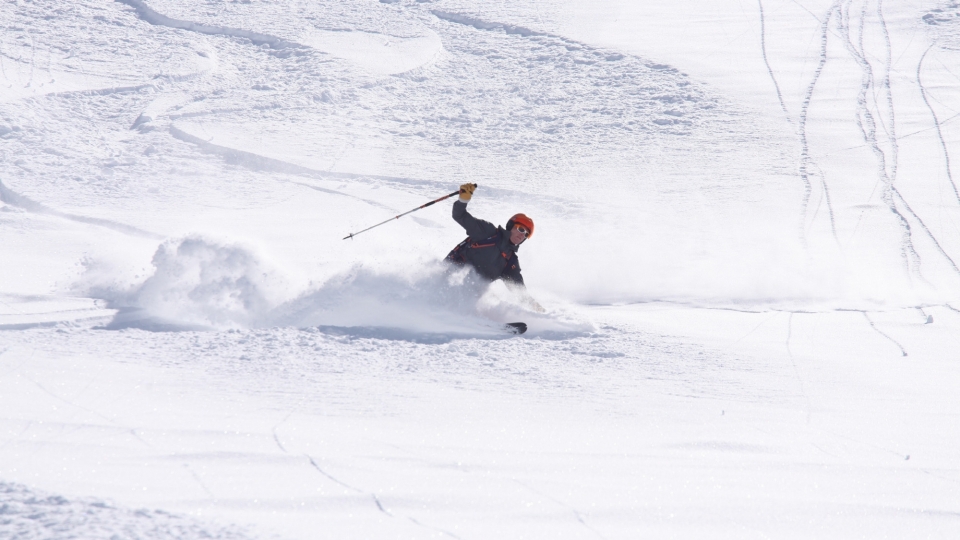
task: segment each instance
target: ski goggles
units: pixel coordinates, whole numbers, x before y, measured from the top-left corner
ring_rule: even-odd
[[[513,230],[516,230],[525,236],[526,238],[529,234],[529,230],[525,227],[521,225],[515,225]]]

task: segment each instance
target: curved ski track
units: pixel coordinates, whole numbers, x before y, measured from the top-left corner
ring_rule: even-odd
[[[798,171],[804,187],[804,193],[802,199],[799,225],[801,242],[806,246],[807,215],[813,187],[810,178],[813,173],[808,169],[815,165],[810,155],[806,127],[809,110],[815,88],[827,60],[827,54],[829,25],[834,13],[838,8],[838,4],[834,3],[821,21],[819,58],[817,67],[804,95],[800,108],[797,124],[797,130],[800,143],[800,154]],[[820,177],[825,199],[827,204],[833,237],[839,243],[836,230],[834,214],[825,179],[821,172]]]
[[[895,118],[889,82],[890,57],[889,48],[889,36],[886,30],[885,22],[881,24],[887,48],[886,73],[884,77],[884,89],[889,109],[889,117],[885,125],[891,156],[891,164],[888,172],[887,155],[878,141],[876,119],[871,111],[868,98],[871,90],[875,88],[873,70],[865,52],[863,41],[867,4],[863,4],[859,19],[858,30],[858,43],[854,45],[850,30],[850,6],[853,0],[849,0],[840,8],[839,29],[847,50],[861,68],[861,86],[857,100],[857,124],[865,142],[873,153],[877,161],[878,181],[883,184],[881,199],[895,216],[901,228],[901,257],[908,273],[926,282],[920,270],[921,258],[914,245],[912,228],[908,218],[899,210],[897,203],[898,199],[906,211],[919,225],[957,274],[960,275],[960,269],[916,212],[912,209],[903,196],[895,187],[898,145],[895,133]],[[878,6],[877,16],[883,21],[881,6]],[[879,109],[878,104],[874,101],[874,107]]]
[[[760,36],[762,57],[768,73],[774,86],[780,106],[789,121],[793,123],[787,108],[778,82],[771,66],[769,62],[766,47],[766,34],[764,10],[762,0],[758,0],[759,13],[760,17]]]
[[[370,496],[378,511],[392,518],[399,517],[386,509],[379,497],[373,492],[368,492],[350,485],[338,479],[327,472],[319,466],[312,456],[304,454],[311,466],[323,476],[344,488],[361,495],[368,495]],[[404,515],[408,520],[418,526],[426,528],[435,531],[452,538],[459,539],[460,537],[448,531],[425,524],[410,515]]]
[[[218,35],[244,38],[249,39],[254,45],[267,45],[275,50],[286,49],[306,49],[306,46],[274,36],[241,29],[213,26],[175,19],[158,13],[141,0],[114,0],[134,8],[141,19],[153,25],[185,30],[210,35]]]
[[[901,229],[900,254],[908,273],[919,277],[920,257],[913,244],[911,227],[909,222],[897,208],[892,189],[894,179],[887,172],[886,156],[877,139],[876,123],[868,103],[869,92],[874,86],[873,70],[863,51],[863,36],[866,11],[866,4],[863,5],[859,20],[859,50],[851,38],[850,19],[850,8],[853,0],[848,0],[839,9],[838,26],[845,48],[861,69],[861,84],[857,98],[857,107],[856,122],[864,140],[873,153],[877,161],[878,181],[882,183],[881,199],[896,217]]]
[[[896,182],[899,159],[899,144],[896,131],[895,111],[890,80],[892,65],[892,47],[889,33],[882,10],[883,0],[878,0],[876,13],[883,36],[885,49],[883,78],[881,83],[883,94],[886,99],[887,111],[889,116],[886,123],[881,120],[881,124],[885,129],[891,148],[890,171],[889,175],[892,182]],[[866,11],[866,3],[861,17],[860,50],[864,52],[862,26]]]
[[[895,339],[878,328],[874,322],[869,316],[868,312],[863,311],[861,312],[869,324],[872,329],[895,345],[895,346],[899,348],[902,357],[907,357],[908,354],[904,347]]]
[[[0,202],[37,214],[45,214],[81,223],[107,228],[124,234],[157,240],[163,239],[163,236],[128,225],[105,219],[74,215],[56,210],[36,202],[9,189],[0,180]]]
[[[307,460],[310,466],[325,478],[342,487],[354,493],[364,496],[369,496],[376,507],[378,511],[392,518],[405,517],[411,522],[418,526],[438,532],[442,534],[459,540],[460,537],[448,531],[422,523],[414,517],[407,515],[403,516],[399,516],[388,510],[375,492],[363,490],[347,483],[332,475],[321,467],[311,454],[304,453],[303,455]],[[292,412],[271,429],[273,438],[278,448],[285,454],[290,454],[286,447],[282,444],[277,433],[277,428],[293,414]]]
[[[952,174],[949,151],[942,132],[941,123],[927,96],[927,93],[922,81],[921,74],[924,60],[929,52],[936,44],[932,42],[929,47],[925,50],[918,63],[916,74],[916,78],[921,94],[922,98],[932,117],[940,145],[943,151],[946,171],[948,180],[956,199],[960,204],[960,193],[953,179]]]

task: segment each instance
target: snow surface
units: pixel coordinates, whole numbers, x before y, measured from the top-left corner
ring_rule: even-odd
[[[956,1],[700,0],[331,1],[3,0],[0,4],[0,538],[960,538],[960,171],[960,5]],[[469,210],[499,224],[520,210],[536,220],[536,234],[519,253],[530,292],[547,310],[536,314],[502,284],[487,286],[439,261],[463,236],[446,201],[346,241],[342,237],[446,194],[465,181],[480,184]],[[523,337],[508,336],[498,325],[521,319],[531,327]]]

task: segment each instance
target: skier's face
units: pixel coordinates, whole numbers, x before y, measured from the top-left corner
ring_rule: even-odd
[[[512,229],[510,235],[510,240],[513,244],[518,245],[520,244],[527,238],[528,232],[526,228],[520,225],[515,225]]]

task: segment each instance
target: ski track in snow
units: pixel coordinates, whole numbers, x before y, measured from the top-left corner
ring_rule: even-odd
[[[877,1],[876,15],[882,32],[885,49],[883,76],[881,85],[887,108],[888,117],[886,122],[882,123],[890,145],[890,171],[889,176],[892,183],[896,183],[899,160],[899,144],[896,132],[896,118],[891,85],[892,48],[889,31],[884,17],[882,8],[883,4],[882,0]],[[866,15],[866,4],[861,14],[860,47],[863,51],[863,26]]]
[[[114,428],[132,436],[144,445],[149,447],[151,445],[138,434],[136,429],[121,425],[114,420],[97,411],[77,404],[51,391],[38,382],[28,378],[24,377],[26,379],[43,392],[56,400],[73,408],[79,409],[88,412],[114,426]]]
[[[599,531],[587,523],[584,513],[556,498],[539,490],[534,488],[519,480],[514,479],[515,482],[528,490],[557,504],[570,511],[574,516],[576,520],[598,538],[604,540],[607,538]]]
[[[73,215],[52,209],[31,200],[10,190],[0,180],[0,202],[35,213],[51,215],[79,223],[94,225],[107,228],[125,234],[146,238],[160,240],[162,236],[124,224],[104,219]]]
[[[877,126],[867,98],[874,86],[873,70],[864,50],[863,43],[867,5],[864,3],[860,14],[858,31],[859,47],[852,41],[850,27],[850,8],[853,0],[849,0],[846,4],[840,7],[840,15],[838,19],[845,46],[862,70],[861,85],[857,101],[858,106],[857,123],[865,142],[875,155],[877,162],[878,180],[882,185],[881,198],[900,224],[901,230],[901,256],[906,270],[920,279],[926,282],[920,270],[921,258],[914,245],[912,227],[897,205],[898,200],[934,243],[938,250],[948,261],[956,273],[960,273],[960,269],[942,247],[930,230],[913,210],[895,187],[897,150],[894,113],[892,107],[892,99],[889,95],[889,75],[885,76],[885,88],[890,106],[887,128],[887,139],[892,157],[891,171],[888,171],[887,154],[882,148],[877,137]],[[882,13],[878,9],[878,16],[882,18]]]
[[[171,18],[161,14],[152,9],[144,2],[140,0],[115,0],[134,8],[140,18],[151,24],[177,29],[186,30],[203,34],[245,38],[255,45],[267,45],[273,49],[301,49],[305,46],[277,37],[241,29],[205,25]]]
[[[787,320],[787,334],[784,344],[795,375],[799,385],[800,392],[805,402],[806,410],[806,416],[807,424],[810,423],[812,412],[812,402],[806,391],[803,377],[797,364],[797,360],[794,356],[793,352],[790,347],[790,342],[793,332],[793,320],[794,312],[789,312]]]
[[[862,313],[872,329],[895,345],[900,351],[903,357],[907,357],[908,353],[900,343],[892,337],[878,328],[867,312],[860,312]]]
[[[256,171],[276,172],[323,180],[332,179],[352,180],[362,182],[375,182],[381,184],[390,184],[401,187],[417,186],[419,192],[428,189],[444,189],[448,185],[438,182],[414,179],[345,173],[317,170],[250,152],[210,143],[181,129],[172,124],[169,129],[174,138],[196,145],[204,151],[213,154],[222,156],[228,163],[240,165]],[[352,198],[363,202],[373,207],[385,209],[392,212],[399,210],[395,207],[388,206],[369,198],[364,198],[333,189],[293,181],[293,183],[314,190],[335,195]],[[491,190],[491,195],[512,195],[500,190]]]
[[[953,269],[955,273],[960,274],[960,268],[950,255],[945,250],[937,239],[919,216],[910,206],[903,197],[901,193],[894,187],[891,191],[895,194],[897,199],[902,203],[909,213],[919,224],[926,233],[937,249],[940,254],[944,257]]]
[[[890,85],[890,68],[891,56],[889,35],[882,15],[882,2],[878,3],[876,12],[886,48],[884,74],[881,91],[886,99],[888,118],[883,125],[891,158],[882,148],[877,136],[877,125],[868,98],[875,86],[873,71],[863,44],[868,3],[863,3],[859,18],[858,37],[859,41],[856,46],[852,40],[850,29],[850,10],[853,0],[849,0],[839,7],[839,29],[846,48],[862,70],[861,86],[857,101],[858,106],[857,123],[865,142],[876,156],[879,181],[884,187],[880,197],[895,216],[901,227],[901,255],[906,269],[921,280],[927,282],[920,271],[921,257],[914,244],[912,229],[909,221],[898,208],[898,201],[932,241],[937,250],[950,265],[956,274],[960,274],[960,269],[930,229],[910,206],[895,185],[897,168],[898,153],[892,92]],[[879,104],[874,97],[873,104],[876,108]]]
[[[809,168],[815,165],[810,155],[810,147],[807,137],[807,120],[815,88],[827,61],[827,52],[829,28],[830,23],[839,5],[835,3],[827,12],[821,23],[820,32],[820,48],[817,67],[807,87],[801,103],[797,124],[797,129],[800,141],[799,175],[802,181],[804,190],[802,199],[800,217],[800,236],[802,243],[807,244],[808,210],[813,188],[810,178],[812,174]],[[832,207],[828,197],[827,199],[832,233],[837,241]],[[827,195],[825,178],[821,175],[821,180],[824,190],[824,195]]]
[[[960,203],[960,193],[953,179],[950,161],[950,156],[948,148],[943,136],[941,125],[940,121],[927,96],[927,92],[923,85],[921,77],[922,69],[924,60],[929,52],[936,44],[932,43],[924,52],[919,61],[917,66],[916,77],[917,83],[924,103],[930,112],[943,153],[947,178],[958,203]]]
[[[765,66],[776,91],[778,101],[785,116],[790,120],[791,117],[784,101],[780,86],[769,62],[766,46],[766,37],[765,20],[762,0],[758,0],[759,13],[760,19],[760,36],[761,52]]]

